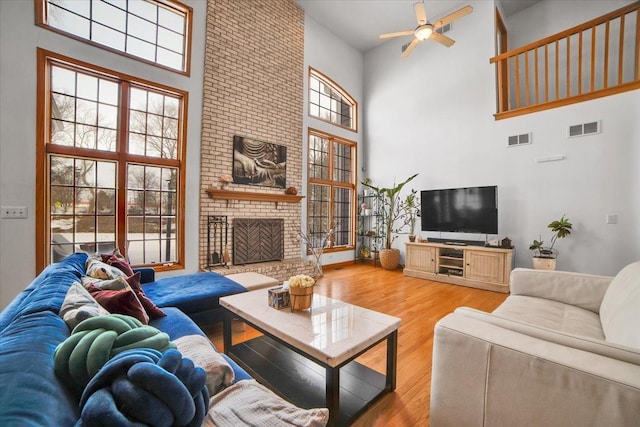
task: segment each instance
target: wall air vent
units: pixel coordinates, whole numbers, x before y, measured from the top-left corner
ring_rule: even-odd
[[[532,144],[532,135],[531,133],[527,133],[525,134],[516,135],[510,136],[508,138],[508,145],[509,147],[522,145]]]
[[[443,34],[450,31],[452,28],[452,24],[450,23],[447,24],[435,30],[437,32],[441,34]]]
[[[590,122],[582,124],[574,125],[569,126],[568,137],[571,138],[591,135],[601,133],[601,126],[600,121],[593,121],[595,122]]]

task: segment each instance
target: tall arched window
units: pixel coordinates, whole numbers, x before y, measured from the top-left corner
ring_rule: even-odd
[[[357,132],[357,102],[345,91],[338,85],[330,79],[311,67],[309,70],[309,102],[308,107],[310,116],[317,118]]]
[[[74,1],[50,0],[36,0],[36,24],[64,35],[164,68],[189,75],[191,26],[193,10],[177,0],[151,0],[125,1],[81,0]]]
[[[187,93],[182,91],[98,67],[47,51],[39,49],[37,185],[37,260],[39,269],[77,250],[106,253],[117,247],[136,265],[152,265],[167,270],[184,264],[184,177],[185,129]]]
[[[354,246],[353,239],[354,233],[356,161],[356,143],[315,130],[309,129],[309,186],[307,198],[307,222],[311,239],[320,241],[323,235],[335,225],[335,233],[332,239],[328,244],[328,250],[352,250]]]

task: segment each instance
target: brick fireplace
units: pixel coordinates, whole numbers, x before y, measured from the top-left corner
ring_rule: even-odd
[[[202,269],[207,265],[207,215],[226,215],[231,226],[230,235],[235,231],[235,220],[257,218],[282,220],[283,261],[269,261],[256,264],[234,265],[214,269],[224,274],[242,271],[254,271],[283,280],[294,274],[314,272],[312,263],[301,258],[301,246],[298,233],[301,228],[302,202],[282,202],[263,200],[241,200],[212,198],[206,191],[211,188],[221,189],[220,175],[232,175],[233,161],[233,136],[237,135],[287,146],[286,187],[296,187],[301,195],[306,193],[302,180],[303,103],[304,55],[304,13],[294,0],[267,2],[257,2],[242,0],[215,0],[208,2],[205,58],[201,148],[200,218],[199,263]],[[257,193],[276,196],[283,195],[284,191],[278,188],[261,187],[231,183],[224,187],[225,191]],[[233,243],[228,250],[234,254]]]

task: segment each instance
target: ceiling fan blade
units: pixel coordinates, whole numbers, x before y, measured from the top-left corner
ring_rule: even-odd
[[[410,43],[404,46],[403,47],[403,58],[407,58],[412,52],[415,47],[420,41],[419,39],[415,38],[410,42]]]
[[[473,10],[472,6],[468,5],[440,19],[433,23],[435,30],[450,23],[458,19],[471,13]]]
[[[431,39],[442,44],[447,47],[451,47],[455,42],[454,40],[446,36],[434,31],[431,35]]]
[[[414,33],[414,30],[405,30],[403,31],[380,34],[378,39],[383,39],[396,37],[410,35]]]
[[[427,23],[427,19],[423,2],[416,2],[414,5],[414,9],[418,25],[423,25]]]

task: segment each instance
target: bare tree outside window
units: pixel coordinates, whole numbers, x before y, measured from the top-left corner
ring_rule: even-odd
[[[129,83],[125,85],[110,76],[101,76],[70,65],[52,62],[48,69],[51,89],[46,98],[50,102],[48,171],[49,195],[49,259],[56,261],[77,250],[92,252],[109,252],[118,247],[129,256],[131,263],[139,265],[170,264],[178,260],[178,195],[180,171],[180,140],[181,100],[180,96]],[[129,131],[126,139],[118,143],[118,127],[124,113],[129,117]],[[125,206],[118,207],[118,174],[124,174]],[[119,104],[121,90],[129,90],[130,104],[125,106]],[[123,150],[126,160],[121,162],[114,154],[118,149]],[[137,157],[128,159],[129,154]]]
[[[349,248],[353,247],[353,228],[355,212],[354,203],[355,179],[354,169],[355,163],[355,144],[329,135],[314,131],[309,134],[308,159],[309,175],[309,189],[307,199],[307,221],[308,231],[305,240],[314,246],[308,246],[309,251],[320,242],[325,240],[326,249]],[[331,230],[331,239],[324,239],[327,230]]]

